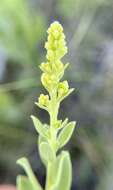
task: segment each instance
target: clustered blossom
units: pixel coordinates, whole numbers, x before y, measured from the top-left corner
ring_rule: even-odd
[[[48,32],[49,36],[48,34],[48,40],[45,44],[45,48],[47,49],[47,54],[46,56],[47,60],[52,61],[58,60],[62,58],[67,52],[67,48],[65,40],[65,36],[63,32],[63,28],[60,24],[59,22],[54,22],[54,23],[50,25],[50,27],[47,32]]]
[[[41,77],[41,81],[43,85],[49,93],[51,97],[51,92],[55,90],[53,89],[57,89],[57,91],[58,99],[59,99],[66,95],[66,92],[67,94],[69,90],[69,86],[67,81],[60,82],[60,80],[62,77],[64,73],[64,71],[68,65],[69,64],[63,64],[61,60],[61,59],[67,52],[67,48],[65,38],[65,36],[63,32],[63,28],[59,22],[55,21],[55,22],[51,24],[47,32],[48,34],[48,38],[46,44],[45,42],[45,47],[47,51],[46,58],[47,58],[47,62],[45,62],[41,63],[40,68],[43,72]],[[44,106],[45,104],[45,99],[49,100],[49,96],[45,95],[42,96],[42,93],[41,96],[39,98],[39,104]]]

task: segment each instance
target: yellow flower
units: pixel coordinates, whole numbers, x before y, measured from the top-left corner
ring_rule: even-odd
[[[55,31],[59,32],[59,33],[63,32],[63,28],[59,22],[57,21],[53,22],[50,26],[50,27],[47,32],[50,34],[51,33]]]
[[[41,81],[43,85],[47,90],[51,90],[54,86],[56,82],[55,77],[54,75],[46,74],[48,73],[43,73],[41,77]]]
[[[52,72],[51,64],[48,62],[44,63],[41,63],[40,68],[43,72],[50,73]]]
[[[49,96],[47,95],[41,94],[39,98],[38,99],[39,104],[43,106],[47,106],[49,102]]]
[[[60,98],[64,96],[69,90],[69,86],[67,81],[62,81],[64,82],[60,82],[58,86],[58,98]]]
[[[65,40],[65,36],[63,32],[63,29],[60,23],[56,21],[50,25],[50,27],[47,32],[48,32],[49,36],[48,35],[48,40],[45,44],[45,48],[47,49],[47,54],[46,56],[47,60],[51,61],[52,63],[55,60],[61,59],[67,52],[67,49]]]
[[[67,52],[67,48],[65,38],[65,36],[63,32],[63,28],[59,22],[55,21],[55,22],[51,24],[47,32],[48,34],[47,42],[45,43],[45,47],[47,51],[46,58],[47,58],[47,62],[45,63],[41,63],[40,68],[44,73],[43,73],[41,77],[41,81],[43,85],[48,91],[50,94],[54,89],[55,88],[59,86],[59,96],[60,96],[66,92],[66,81],[62,82],[64,83],[59,83],[59,82],[62,77],[67,66],[62,63],[61,59]]]

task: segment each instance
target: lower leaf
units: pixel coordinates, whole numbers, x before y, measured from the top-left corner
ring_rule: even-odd
[[[40,184],[36,178],[28,161],[24,156],[23,158],[22,158],[18,160],[17,159],[17,164],[18,164],[23,167],[27,175],[29,180],[32,185],[33,189],[38,190],[42,190],[42,188]]]
[[[17,190],[34,190],[34,189],[31,184],[28,178],[28,177],[23,176],[19,175],[17,178]]]
[[[70,190],[71,186],[72,178],[72,169],[70,157],[69,153],[65,151],[64,150],[61,154],[61,155],[58,159],[58,168],[55,178],[55,183],[51,188],[50,190]]]
[[[51,147],[50,146],[48,142],[42,142],[41,144],[40,142],[39,148],[40,156],[44,164],[47,166],[47,165],[49,162],[53,162],[55,159],[55,154]]]

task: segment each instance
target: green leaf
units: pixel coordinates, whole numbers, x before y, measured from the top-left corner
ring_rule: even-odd
[[[50,162],[53,162],[55,159],[55,154],[51,147],[50,146],[47,142],[42,142],[39,146],[39,148],[40,156],[44,164],[47,165],[49,161]]]
[[[23,167],[27,175],[29,180],[33,187],[33,189],[38,190],[42,190],[42,188],[35,176],[30,165],[28,161],[24,156],[23,158],[22,158],[18,160],[17,159],[17,164],[18,164]]]
[[[43,142],[48,142],[47,139],[41,136],[39,136],[38,139],[38,143],[37,144],[39,145]]]
[[[67,68],[69,65],[69,63],[66,63],[64,66],[64,71],[61,73],[59,77],[60,77],[61,80],[62,76],[63,78],[64,72]]]
[[[57,141],[58,139],[58,147],[60,148],[64,146],[70,139],[74,130],[76,123],[77,122],[71,122],[67,124],[62,130],[59,135]]]
[[[34,190],[28,178],[28,177],[23,176],[19,175],[17,178],[17,189],[20,190]]]
[[[38,107],[47,111],[48,113],[48,108],[39,104],[40,103],[36,102],[35,103]]]
[[[70,88],[72,89],[69,89],[67,93],[61,98],[58,99],[59,102],[63,101],[63,100],[71,94],[74,90],[74,88]]]
[[[58,168],[55,178],[55,183],[51,188],[50,190],[70,190],[71,186],[72,178],[72,169],[70,157],[69,153],[65,151],[64,150],[61,154],[61,155],[58,160]]]
[[[64,66],[64,70],[68,69],[67,68],[70,64],[71,63],[66,63]]]
[[[49,135],[47,127],[44,127],[44,126],[40,121],[39,119],[32,115],[31,117],[33,121],[36,131],[43,137],[49,138]]]
[[[62,123],[60,127],[58,128],[60,129],[64,128],[66,125],[68,121],[68,118],[66,118]]]

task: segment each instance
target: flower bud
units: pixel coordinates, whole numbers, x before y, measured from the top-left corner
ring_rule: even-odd
[[[54,31],[53,35],[55,39],[58,39],[59,35],[60,35],[58,30],[54,30]]]
[[[38,99],[39,104],[43,106],[47,106],[49,102],[49,96],[47,95],[41,94],[39,98]]]
[[[53,61],[54,59],[54,54],[53,50],[48,50],[47,53],[46,57],[49,61]]]
[[[45,72],[50,73],[51,71],[51,65],[48,61],[47,63],[41,63],[40,68],[43,72]]]
[[[54,75],[46,74],[48,73],[43,73],[41,77],[41,81],[43,85],[46,89],[51,90],[54,86],[56,84],[56,80]]]
[[[60,82],[58,86],[58,98],[60,98],[64,96],[68,91],[69,90],[69,86],[67,81],[62,81],[64,82]]]
[[[59,22],[55,22],[51,24],[49,30],[48,28],[49,37],[48,35],[48,40],[45,44],[45,48],[47,49],[47,53],[46,58],[50,61],[54,61],[56,58],[57,60],[62,58],[67,52],[67,49],[65,40],[65,36],[63,32],[63,29]]]

